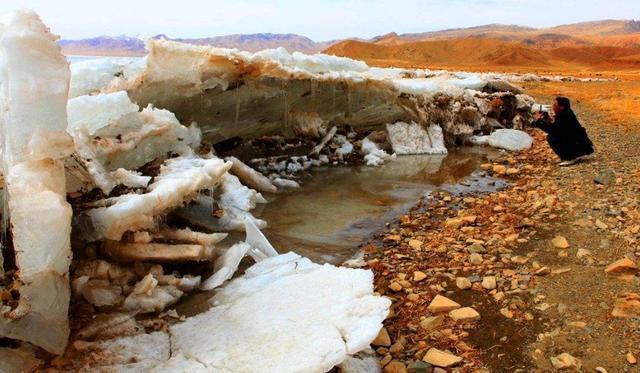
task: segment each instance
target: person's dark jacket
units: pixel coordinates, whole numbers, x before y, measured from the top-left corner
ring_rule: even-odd
[[[556,154],[563,160],[571,160],[581,156],[594,153],[593,145],[586,132],[571,109],[566,109],[557,114],[553,122],[549,122],[543,119],[533,122],[534,126],[546,132],[549,144]]]

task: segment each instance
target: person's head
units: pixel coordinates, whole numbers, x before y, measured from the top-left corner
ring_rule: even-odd
[[[570,100],[566,97],[558,96],[557,98],[556,96],[553,106],[553,110],[555,114],[557,114],[570,109],[571,107]]]

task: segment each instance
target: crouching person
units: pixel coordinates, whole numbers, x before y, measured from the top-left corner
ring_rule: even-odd
[[[533,125],[547,133],[547,140],[551,148],[558,156],[561,160],[558,166],[569,166],[585,159],[590,155],[594,153],[593,145],[587,134],[586,130],[581,125],[571,107],[569,98],[563,97],[557,97],[554,102],[553,107],[554,116],[553,120],[546,112],[541,112],[537,113]]]

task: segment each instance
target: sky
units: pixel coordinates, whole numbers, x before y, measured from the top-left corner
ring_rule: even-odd
[[[39,13],[45,23],[56,33],[67,39],[74,39],[105,35],[149,36],[163,34],[173,37],[192,38],[244,33],[294,33],[307,36],[316,41],[322,41],[354,37],[368,38],[394,31],[398,33],[420,32],[497,23],[541,27],[585,21],[605,19],[640,19],[640,0],[374,0],[274,0],[270,1],[248,0],[102,0],[0,0],[0,13],[18,9],[32,9]]]

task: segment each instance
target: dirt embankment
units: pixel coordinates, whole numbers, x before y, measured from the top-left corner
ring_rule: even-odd
[[[595,160],[568,168],[558,168],[541,132],[533,131],[536,141],[532,149],[517,155],[508,155],[484,166],[488,174],[504,176],[512,183],[506,189],[483,196],[453,195],[449,193],[437,193],[396,222],[375,241],[364,247],[369,266],[376,274],[376,290],[393,299],[393,312],[375,346],[387,372],[398,372],[405,368],[415,372],[431,371],[433,365],[451,364],[466,372],[484,367],[494,372],[551,371],[562,365],[581,365],[585,372],[602,367],[609,372],[634,371],[640,343],[640,297],[636,295],[640,281],[635,263],[640,255],[640,210],[637,196],[640,191],[640,122],[628,119],[626,126],[610,125],[606,115],[597,112],[593,102],[576,102],[576,110],[595,143],[597,154]],[[611,263],[626,259],[612,271],[605,271]],[[458,304],[453,304],[440,297],[445,297]]]

